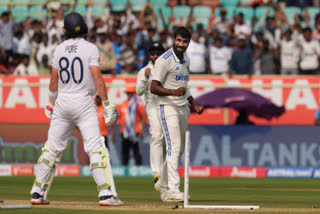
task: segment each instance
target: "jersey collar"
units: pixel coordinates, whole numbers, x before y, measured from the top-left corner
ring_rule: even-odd
[[[187,54],[183,53],[183,59],[181,62],[179,59],[175,54],[174,49],[173,51],[173,47],[172,46],[171,50],[173,54],[173,57],[176,63],[184,64],[186,61],[186,55]]]

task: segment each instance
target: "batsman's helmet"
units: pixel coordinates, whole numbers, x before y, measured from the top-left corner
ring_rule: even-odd
[[[71,12],[64,17],[64,25],[63,30],[67,37],[69,38],[73,38],[77,36],[84,35],[88,33],[88,29],[87,26],[82,17],[79,13],[73,12]]]

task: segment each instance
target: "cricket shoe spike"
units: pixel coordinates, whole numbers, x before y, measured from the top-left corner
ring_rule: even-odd
[[[117,198],[112,196],[113,195],[110,195],[106,196],[101,196],[100,198],[99,205],[102,206],[119,206],[124,205],[122,201],[121,200]]]
[[[37,205],[49,205],[50,201],[49,203],[49,200],[45,200],[42,198],[44,197],[39,194],[40,193],[34,192],[32,196],[32,198],[30,202],[32,203],[30,204]]]

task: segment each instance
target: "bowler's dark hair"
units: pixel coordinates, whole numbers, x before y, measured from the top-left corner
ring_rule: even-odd
[[[185,27],[181,26],[177,28],[174,32],[174,38],[175,38],[179,35],[183,38],[185,38],[189,40],[191,39],[191,32]]]

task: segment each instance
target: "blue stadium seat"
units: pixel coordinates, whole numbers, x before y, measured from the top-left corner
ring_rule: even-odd
[[[221,0],[221,4],[225,7],[230,6],[235,7],[239,4],[239,0]]]
[[[75,12],[76,12],[82,15],[82,16],[86,15],[87,11],[87,9],[86,5],[82,4],[77,4],[75,7]]]
[[[96,5],[105,6],[107,2],[107,0],[93,0],[93,4]]]
[[[11,3],[16,6],[24,6],[28,5],[31,1],[29,0],[12,0]]]
[[[6,5],[0,5],[0,16],[3,12],[7,12],[8,10],[8,6]]]
[[[295,7],[291,6],[293,7],[286,7],[284,10],[286,15],[289,22],[290,23],[292,24],[294,21],[295,14],[299,14],[297,15],[301,14],[301,9],[299,7]]]
[[[248,23],[246,24],[250,24],[251,26],[252,19],[254,15],[254,11],[253,8],[247,7],[237,7],[235,10],[235,14],[239,14],[241,11],[244,15],[244,20]]]
[[[78,0],[77,5],[87,5],[88,1],[89,0]]]
[[[196,23],[202,23],[202,24],[205,29],[208,25],[208,20],[212,13],[211,9],[210,7],[202,6],[195,6],[193,9],[193,15],[195,18],[196,19]]]
[[[92,16],[97,17],[106,15],[105,14],[105,8],[103,7],[100,6],[102,5],[93,5],[92,10]]]
[[[33,19],[35,19],[42,20],[46,18],[47,14],[47,10],[45,9],[43,9],[43,5],[40,4],[39,6],[39,4],[37,5],[32,6],[29,10],[29,17]]]
[[[264,6],[260,6],[262,7],[257,7],[255,10],[255,17],[258,19],[263,16],[264,16],[267,10],[270,9],[269,15],[267,16],[274,16],[274,9],[272,7]]]
[[[162,7],[167,6],[168,0],[149,0],[150,2],[153,6],[154,7]]]
[[[111,5],[111,9],[114,13],[115,12],[125,11],[126,7],[127,0],[110,0]]]
[[[190,14],[191,10],[189,6],[177,6],[173,8],[173,16],[175,17],[176,21],[180,20],[181,17],[185,23],[186,23]]]
[[[158,23],[158,30],[164,30],[164,26],[162,22],[159,10],[159,8],[161,8],[162,13],[165,21],[167,25],[170,25],[169,20],[169,18],[171,14],[171,8],[167,6],[163,6],[163,7],[155,7],[154,9],[157,15]]]
[[[228,18],[232,19],[234,15],[234,12],[236,7],[230,6],[226,6],[228,7],[225,7],[227,15]],[[220,8],[216,8],[215,11],[215,17],[220,17]]]
[[[12,11],[11,11],[15,21],[19,22],[22,21],[26,20],[29,14],[29,10],[27,6],[17,6],[13,8]]]
[[[138,12],[142,10],[144,6],[147,1],[148,0],[131,0],[128,2],[130,2],[132,9],[134,12]]]

